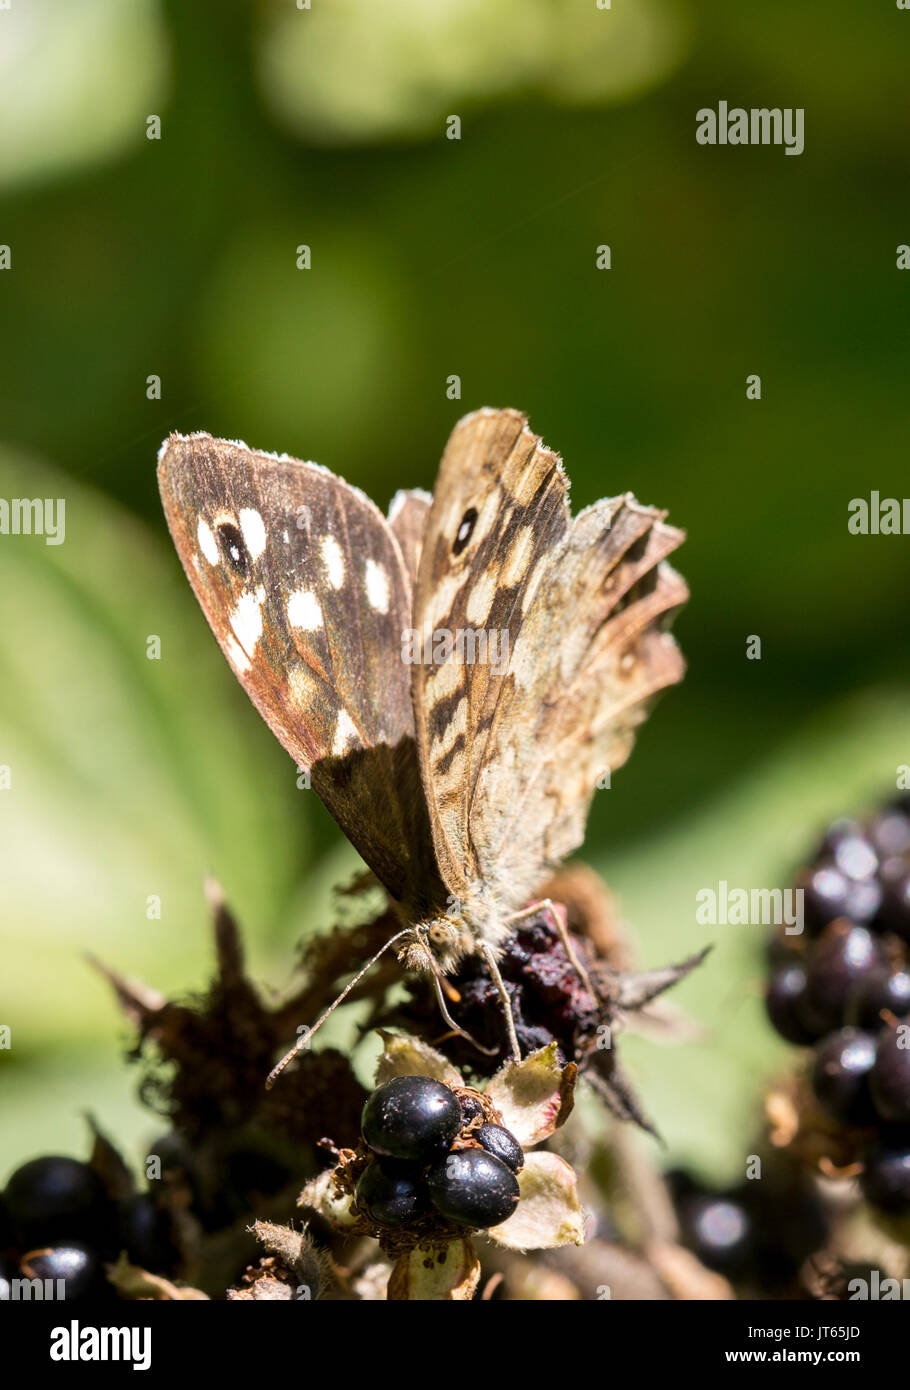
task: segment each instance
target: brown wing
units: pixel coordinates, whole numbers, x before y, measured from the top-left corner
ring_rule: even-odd
[[[366,496],[319,466],[249,450],[243,445],[199,435],[170,437],[160,453],[159,480],[165,513],[178,552],[202,610],[241,684],[288,753],[311,773],[312,785],[353,844],[395,898],[419,902],[440,895],[416,754],[407,665],[402,660],[401,632],[411,624],[411,585],[396,538],[380,512]]]
[[[413,588],[416,580],[427,520],[433,496],[421,489],[410,489],[397,492],[391,502],[388,514],[388,522],[398,542],[406,570]]]
[[[500,654],[508,642],[508,661],[466,663],[457,659],[415,667],[415,711],[421,764],[440,872],[455,895],[472,895],[484,888],[508,911],[523,905],[555,864],[580,844],[597,776],[624,763],[653,695],[682,677],[683,659],[663,627],[688,595],[684,583],[662,560],[682,539],[683,534],[663,524],[663,513],[639,506],[630,496],[603,500],[572,521],[567,503],[568,483],[557,456],[543,446],[517,411],[481,411],[456,425],[444,456],[430,514],[415,599],[415,626],[431,630],[484,628]]]

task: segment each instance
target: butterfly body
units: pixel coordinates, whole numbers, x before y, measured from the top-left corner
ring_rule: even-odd
[[[602,500],[572,519],[562,464],[514,410],[479,410],[455,425],[433,493],[399,491],[386,518],[365,495],[324,468],[201,434],[169,437],[159,455],[159,479],[166,516],[181,560],[206,617],[244,689],[386,890],[402,924],[400,955],[406,965],[444,975],[472,951],[493,962],[512,922],[559,863],[580,844],[597,779],[624,763],[652,698],[683,675],[682,657],[666,628],[688,592],[665,558],[684,537],[628,494]]]

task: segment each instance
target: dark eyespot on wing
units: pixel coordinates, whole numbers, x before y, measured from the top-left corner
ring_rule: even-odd
[[[459,526],[452,548],[453,554],[457,556],[461,554],[471,539],[478,516],[478,510],[472,506],[465,511]]]
[[[218,541],[220,550],[226,562],[235,573],[245,576],[249,569],[249,555],[241,531],[231,522],[222,522],[217,528]]]

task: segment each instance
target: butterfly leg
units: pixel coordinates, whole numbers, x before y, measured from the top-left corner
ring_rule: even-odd
[[[521,1052],[517,1037],[510,999],[494,953],[486,942],[481,942],[480,947],[491,976],[499,994],[504,1011],[510,1047],[516,1062],[521,1062]]]
[[[543,914],[555,928],[569,960],[584,988],[596,1001],[599,997],[594,988],[588,971],[578,955],[564,922],[551,899],[547,898],[531,905],[506,919],[510,926],[535,915]]]
[[[460,1036],[481,1052],[489,1056],[497,1056],[500,1049],[486,1047],[463,1028],[455,1022],[450,1013],[446,1004],[441,981],[438,973],[434,970],[434,983],[438,1006],[444,1021],[455,1035]]]

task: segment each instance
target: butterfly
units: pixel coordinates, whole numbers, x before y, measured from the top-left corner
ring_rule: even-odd
[[[200,434],[172,434],[160,450],[158,476],[167,523],[195,595],[232,669],[255,706],[387,892],[402,926],[393,938],[405,967],[431,971],[444,1015],[443,979],[466,953],[482,955],[499,990],[513,1052],[520,1055],[496,955],[517,920],[540,907],[533,896],[558,864],[583,842],[588,811],[597,783],[624,763],[655,695],[681,679],[685,664],[668,626],[689,592],[666,558],[685,538],[659,510],[638,504],[631,494],[602,499],[572,518],[562,463],[516,410],[485,408],[461,418],[448,440],[432,497],[421,490],[398,491],[386,517],[364,493],[318,465]],[[313,1032],[312,1028],[272,1073],[269,1084]]]

